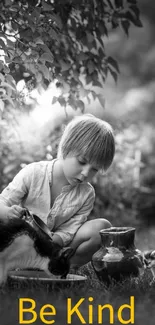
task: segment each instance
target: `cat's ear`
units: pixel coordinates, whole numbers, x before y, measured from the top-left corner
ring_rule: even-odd
[[[152,250],[151,254],[151,258],[154,259],[155,259],[155,250]]]
[[[147,259],[155,259],[155,250],[149,250],[145,252],[144,253],[144,257]]]
[[[74,251],[75,252],[73,248],[69,247],[66,247],[62,248],[60,252],[60,256],[66,258],[64,259],[69,259],[74,255]]]

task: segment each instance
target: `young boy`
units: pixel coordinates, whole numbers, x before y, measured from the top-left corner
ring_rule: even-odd
[[[100,246],[100,230],[111,226],[110,222],[102,218],[89,221],[87,219],[94,205],[95,195],[94,189],[90,183],[91,180],[100,169],[106,171],[112,163],[115,150],[115,145],[113,132],[111,126],[106,122],[89,114],[86,114],[75,118],[68,124],[61,138],[58,150],[57,158],[50,161],[35,162],[28,165],[19,172],[8,186],[3,191],[0,196],[0,217],[4,220],[8,220],[15,217],[20,217],[24,206],[33,213],[37,215],[47,224],[53,235],[53,240],[62,246],[70,246],[75,249],[75,253],[70,263],[80,266],[91,260],[92,255],[97,251]]]

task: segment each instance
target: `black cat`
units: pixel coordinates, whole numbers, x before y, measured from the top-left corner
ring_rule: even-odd
[[[56,243],[53,242],[51,238],[44,233],[45,232],[35,230],[29,223],[22,219],[18,218],[14,218],[8,222],[0,220],[0,285],[6,281],[8,275],[8,271],[18,268],[23,269],[31,268],[35,268],[43,270],[49,274],[60,275],[65,278],[68,273],[70,266],[69,260],[73,253],[73,249],[69,247],[65,247],[63,248]]]

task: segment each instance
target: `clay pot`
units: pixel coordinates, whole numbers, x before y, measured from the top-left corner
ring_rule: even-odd
[[[100,249],[93,255],[92,260],[92,264],[97,275],[99,279],[109,285],[113,281],[120,281],[125,278],[133,276],[138,278],[140,268],[143,267],[143,258],[142,254],[139,250],[135,248],[134,242],[135,234],[135,228],[129,227],[110,227],[112,228],[105,229],[100,231],[102,245]]]

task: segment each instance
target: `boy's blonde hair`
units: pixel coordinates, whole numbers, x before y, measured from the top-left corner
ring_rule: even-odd
[[[113,132],[112,128],[109,123],[106,122],[90,114],[86,114],[73,118],[68,124],[65,129],[59,144],[58,151],[58,155],[57,153],[58,158],[66,158],[66,156],[81,156],[87,160],[87,162],[95,166],[99,169],[105,170],[106,171],[112,163],[115,151],[115,144]]]

